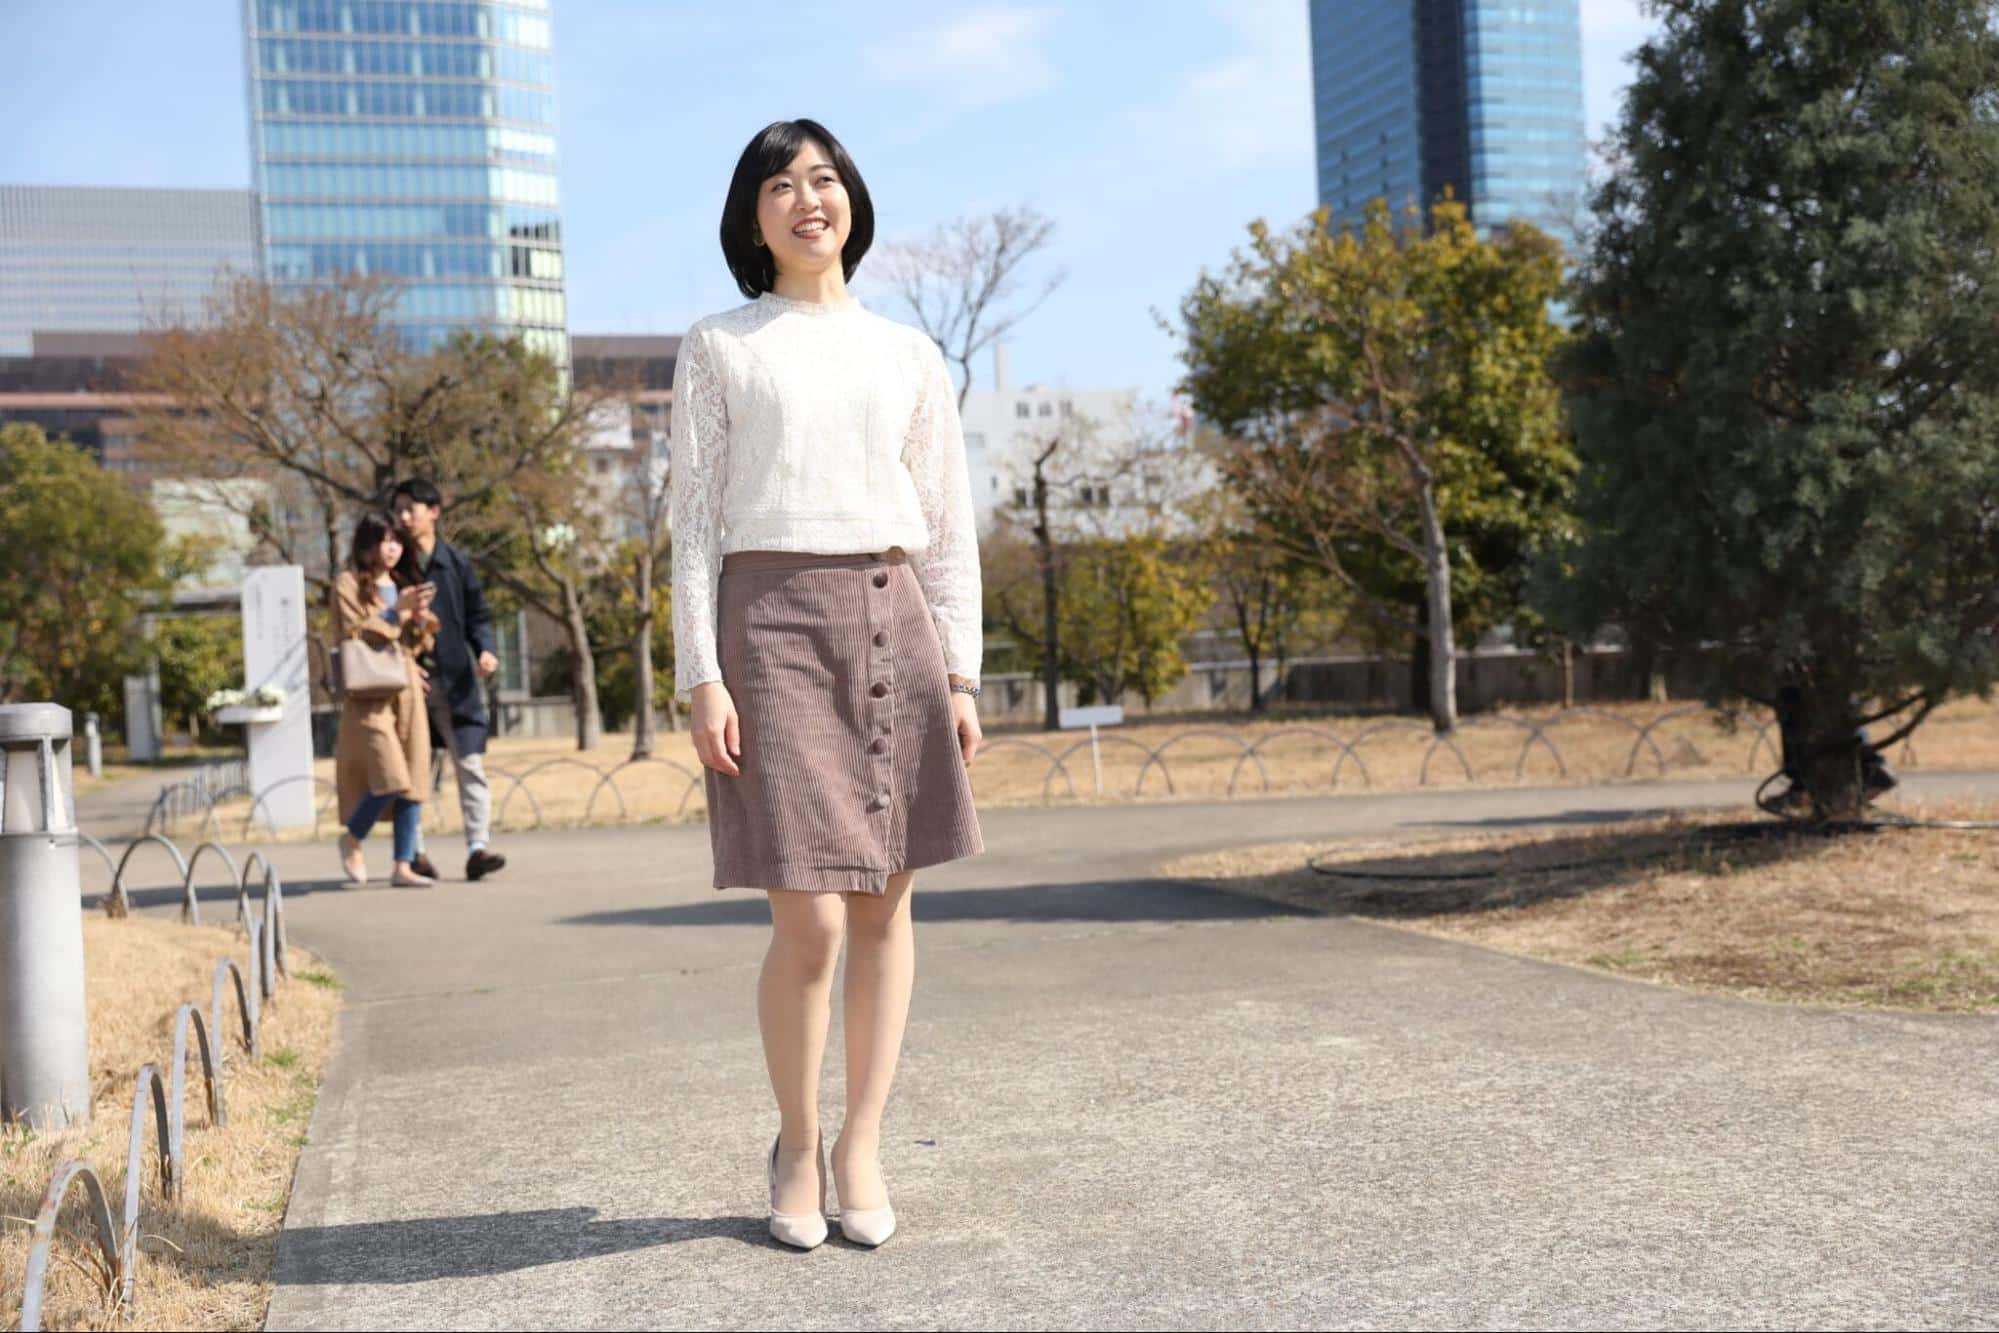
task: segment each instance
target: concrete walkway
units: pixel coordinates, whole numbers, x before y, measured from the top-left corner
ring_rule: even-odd
[[[878,1253],[833,1243],[802,1256],[766,1240],[762,1157],[775,1127],[756,1033],[752,988],[768,925],[761,895],[708,889],[703,825],[511,836],[501,877],[424,892],[309,890],[334,864],[331,847],[281,849],[293,937],[328,955],[348,984],[338,1055],[313,1121],[280,1252],[269,1328],[1065,1327],[1986,1325],[1998,1320],[1999,1022],[1776,1007],[1698,996],[1473,949],[1355,920],[1319,918],[1146,877],[1158,859],[1181,851],[1300,837],[1607,819],[1638,811],[1747,800],[1747,785],[1724,782],[988,813],[987,855],[920,874],[918,991],[883,1154],[903,1231]],[[1999,795],[1999,776],[1921,775],[1913,787]],[[842,1099],[837,1025],[824,1097],[830,1134]]]
[[[159,770],[106,784],[75,799],[80,827],[105,843],[124,842],[140,836],[162,789],[191,772],[162,766]]]

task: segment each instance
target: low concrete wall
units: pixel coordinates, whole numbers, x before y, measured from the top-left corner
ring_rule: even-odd
[[[1270,662],[1259,664],[1265,698],[1295,704],[1315,704],[1365,711],[1412,712],[1414,705],[1408,659],[1348,656],[1298,658],[1286,663],[1282,677]],[[1456,667],[1460,711],[1477,713],[1500,705],[1559,704],[1563,698],[1560,660],[1518,650],[1488,650],[1461,656]],[[1172,691],[1154,701],[1150,711],[1133,695],[1123,700],[1129,714],[1246,710],[1250,705],[1248,660],[1197,663]],[[1644,668],[1629,652],[1618,649],[1592,649],[1572,655],[1576,703],[1644,698],[1647,685]],[[1041,716],[1042,685],[1038,673],[987,673],[982,678],[981,717],[1018,722]],[[1076,686],[1063,681],[1057,697],[1062,708],[1076,705]]]
[[[493,734],[504,736],[546,738],[553,737],[574,738],[576,731],[576,712],[573,701],[568,695],[529,698],[501,699],[498,705],[498,715],[494,720]]]
[[[1410,665],[1406,659],[1353,656],[1322,656],[1287,661],[1282,677],[1270,662],[1260,664],[1265,699],[1362,711],[1413,711]],[[1517,650],[1487,650],[1458,659],[1459,709],[1469,714],[1502,705],[1559,704],[1562,700],[1562,670],[1559,660]],[[1128,715],[1247,710],[1251,704],[1247,660],[1199,663],[1148,711],[1136,695],[1123,699]],[[1643,665],[1622,649],[1591,649],[1573,654],[1576,703],[1642,699],[1647,686]],[[494,733],[507,736],[573,737],[576,729],[573,700],[564,696],[501,699]],[[981,718],[998,722],[1034,721],[1041,716],[1042,684],[1038,673],[984,673],[979,706]],[[1077,686],[1064,680],[1058,691],[1059,707],[1077,706]],[[1676,688],[1675,697],[1692,697]]]

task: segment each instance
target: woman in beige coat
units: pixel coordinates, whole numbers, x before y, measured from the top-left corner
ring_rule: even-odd
[[[351,883],[366,884],[368,876],[362,841],[384,811],[393,809],[395,866],[389,884],[398,887],[427,887],[434,882],[411,869],[422,802],[430,793],[430,741],[422,673],[416,660],[438,623],[428,608],[432,587],[427,583],[398,589],[390,576],[402,553],[402,541],[391,517],[371,511],[357,521],[348,568],[337,574],[334,591],[339,640],[359,639],[377,647],[400,642],[409,680],[400,693],[378,698],[343,696],[336,740],[336,784],[344,830],[339,839],[343,867]]]

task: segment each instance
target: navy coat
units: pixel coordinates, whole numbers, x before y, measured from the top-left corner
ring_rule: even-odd
[[[436,542],[428,575],[419,575],[436,586],[432,609],[440,621],[430,679],[430,712],[440,723],[447,719],[460,754],[484,753],[489,726],[482,681],[477,672],[477,656],[483,651],[497,652],[497,642],[491,614],[471,560],[441,538]],[[413,543],[405,560],[414,567],[415,552]]]

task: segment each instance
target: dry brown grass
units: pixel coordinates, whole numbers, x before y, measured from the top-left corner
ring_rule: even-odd
[[[252,1063],[239,1040],[226,1038],[225,1126],[211,1127],[201,1089],[199,1056],[191,1050],[183,1199],[171,1206],[161,1197],[149,1122],[139,1228],[142,1240],[134,1307],[127,1322],[75,1262],[52,1262],[44,1312],[46,1328],[253,1329],[261,1326],[269,1297],[271,1265],[291,1181],[332,1038],[338,986],[323,965],[295,946],[289,950],[292,977],[263,1012],[262,1059]],[[85,937],[94,1109],[90,1126],[37,1135],[17,1131],[0,1138],[0,1215],[32,1219],[55,1166],[71,1156],[90,1161],[107,1187],[116,1226],[122,1204],[135,1072],[148,1059],[168,1069],[174,1009],[185,1000],[206,1008],[215,960],[228,955],[247,964],[245,940],[234,929],[141,918],[114,921],[86,913]],[[18,1323],[28,1242],[27,1227],[9,1222],[0,1233],[0,1328]],[[55,1254],[87,1261],[91,1233],[80,1188],[72,1188]]]
[[[989,732],[970,773],[980,807],[1152,802],[1354,791],[1764,776],[1776,766],[1774,732],[1759,742],[1756,719],[1731,729],[1706,709],[1660,721],[1688,704],[1628,704],[1561,714],[1559,709],[1508,710],[1467,719],[1451,748],[1434,744],[1427,724],[1406,718],[1340,716],[1140,722],[1101,733],[1102,796],[1097,795],[1087,732]],[[682,731],[660,735],[654,762],[623,768],[613,788],[600,777],[629,758],[629,738],[612,734],[595,752],[579,753],[568,740],[498,738],[486,761],[494,782],[496,828],[512,829],[705,817],[704,790],[690,740]],[[1900,766],[1931,770],[1999,767],[1999,706],[1965,699],[1938,711],[1891,759]],[[461,827],[456,802],[448,790],[425,809],[426,828],[454,833]],[[231,837],[241,830],[250,802],[238,799],[217,807],[217,821]],[[335,822],[329,805],[318,834],[296,833],[284,837],[330,836]],[[333,763],[322,759],[315,772],[330,785]],[[1164,763],[1148,763],[1149,753],[1163,746]],[[1243,759],[1245,745],[1259,746],[1257,759]],[[1656,722],[1646,743],[1637,730]]]
[[[74,759],[72,777],[72,796],[83,797],[119,783],[147,776],[158,778],[163,782],[172,781],[171,770],[145,765],[107,762],[103,764],[101,774],[95,778],[90,775],[83,761],[79,742]]]
[[[1626,824],[1587,834],[1536,832],[1391,844],[1342,842],[1273,844],[1179,858],[1160,872],[1322,912],[1362,916],[1514,953],[1595,967],[1654,981],[1771,1000],[1941,1011],[1999,1010],[1999,833],[1902,827],[1830,836],[1763,825],[1706,825],[1691,816]],[[1902,803],[1902,813],[1921,818],[1999,820],[1999,809]],[[1719,827],[1756,830],[1741,837],[1702,831]],[[1320,874],[1306,864],[1314,858],[1343,877]]]

